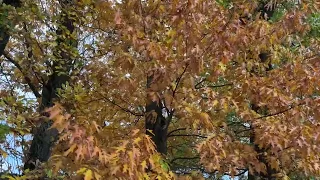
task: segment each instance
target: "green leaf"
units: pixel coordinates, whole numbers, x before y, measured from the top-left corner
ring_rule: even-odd
[[[0,141],[4,140],[6,136],[10,131],[10,127],[9,126],[4,124],[0,124]]]

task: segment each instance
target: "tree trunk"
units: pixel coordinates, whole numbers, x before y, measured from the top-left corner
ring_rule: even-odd
[[[49,77],[49,79],[46,84],[43,85],[42,94],[42,101],[39,109],[42,114],[46,107],[47,108],[54,105],[54,101],[58,100],[57,92],[61,87],[68,82],[70,78],[68,74],[71,69],[71,64],[73,57],[67,50],[63,49],[59,49],[59,47],[65,47],[76,46],[75,41],[71,36],[75,28],[73,24],[74,20],[70,16],[71,13],[67,13],[67,8],[72,6],[68,0],[61,0],[60,3],[62,7],[60,25],[56,31],[58,48],[54,53],[56,59],[53,64],[52,69],[52,73]],[[53,123],[52,120],[46,121],[44,119],[40,126],[36,129],[29,152],[27,159],[24,166],[24,170],[28,169],[32,170],[36,168],[38,162],[45,162],[49,159],[51,154],[51,150],[55,142],[58,138],[58,131],[54,128],[50,128]]]
[[[152,137],[152,139],[156,146],[157,151],[162,154],[167,154],[167,135],[168,127],[170,120],[171,116],[166,117],[163,115],[163,111],[165,108],[163,103],[157,91],[151,88],[153,84],[157,83],[155,79],[154,78],[154,72],[152,75],[148,76],[147,81],[147,100],[146,109],[145,122],[146,134]]]
[[[34,137],[32,141],[27,159],[24,166],[24,170],[28,169],[32,170],[36,168],[38,162],[46,162],[50,157],[52,147],[54,143],[58,137],[58,131],[54,128],[50,128],[53,123],[51,120],[47,121],[44,119],[40,126],[35,130]],[[42,93],[42,100],[40,108],[41,113],[45,108],[53,106],[53,102],[57,97],[57,90],[62,87],[62,85],[66,83],[70,78],[66,75],[59,75],[57,71],[51,75],[49,80],[43,88]]]
[[[159,153],[166,154],[167,152],[167,130],[166,119],[162,114],[162,110],[160,106],[155,102],[152,101],[147,104],[146,109],[146,121],[145,125],[146,129],[146,134],[152,137],[152,139],[156,146],[156,148]]]
[[[0,21],[0,57],[2,56],[6,46],[9,40],[10,36],[8,31],[9,31],[8,27],[5,26],[7,26],[6,22],[8,21],[7,16],[5,12],[1,12],[4,14],[1,14],[0,19],[1,23]],[[16,8],[20,7],[21,5],[21,4],[20,0],[4,0],[1,5],[2,7],[2,4],[10,5]]]
[[[266,173],[260,173],[256,175],[257,174],[249,174],[248,176],[248,180],[254,180],[259,179],[255,177],[258,176],[260,180],[261,179],[268,180],[272,180],[276,179],[274,175],[277,174],[277,171],[271,167],[270,163],[267,160],[264,154],[266,151],[267,153],[267,149],[263,148],[259,148],[259,146],[254,143],[256,137],[254,132],[254,128],[253,127],[250,128],[253,128],[250,137],[250,141],[254,146],[255,151],[258,153],[258,157],[259,161],[265,164],[266,166]]]

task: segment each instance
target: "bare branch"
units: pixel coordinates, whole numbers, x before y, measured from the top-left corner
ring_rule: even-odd
[[[249,129],[239,130],[241,131],[236,131],[235,134],[238,134],[250,131],[252,130],[250,127]]]
[[[195,86],[195,89],[200,89],[202,87],[197,87],[204,82],[205,80],[206,82],[206,78],[204,78],[198,82]]]
[[[189,65],[190,64],[186,64],[186,65],[183,71],[180,76],[176,79],[176,85],[172,92],[172,97],[174,98],[177,91],[177,90],[182,78],[186,71]],[[168,113],[170,118],[169,119],[169,124],[171,120],[174,112],[173,113],[173,109],[169,110],[167,106],[166,107],[164,102],[165,109],[166,109]],[[173,102],[174,101],[171,101],[170,106],[171,107]]]
[[[208,80],[205,78],[204,78],[198,82],[195,86],[195,89],[199,89],[207,87],[213,88],[217,88],[227,86],[231,86],[234,84],[230,83],[225,84],[213,85],[201,86],[202,83]]]
[[[121,106],[114,101],[111,100],[103,95],[104,94],[99,93],[103,98],[103,99],[112,104],[118,107],[119,108],[123,111],[131,114],[135,116],[144,116],[144,114],[137,113],[130,110]]]
[[[176,137],[191,136],[203,138],[207,138],[207,137],[202,135],[196,134],[173,134],[171,135],[166,136],[169,137]]]
[[[177,79],[176,81],[176,85],[173,91],[172,97],[173,96],[174,97],[180,82],[187,69],[189,65],[190,64],[186,64],[186,67],[185,67],[183,72],[181,74]]]
[[[186,130],[188,128],[179,128],[174,130],[173,130],[168,133],[167,136],[170,136],[172,133],[183,130]]]
[[[249,170],[247,169],[242,169],[241,168],[242,172],[238,172],[240,173],[233,175],[236,176],[240,176],[244,174]],[[230,177],[230,174],[228,173],[224,173],[224,175],[229,175]],[[239,171],[241,170],[239,169],[238,169]]]
[[[33,54],[33,51],[31,46],[32,42],[31,44],[31,38],[29,34],[26,33],[30,32],[28,31],[26,23],[24,21],[23,26],[23,28],[25,32],[27,35],[26,34],[25,41],[26,46],[28,53],[28,58],[30,59],[35,58]],[[27,67],[30,68],[35,76],[39,82],[43,85],[45,84],[45,80],[42,77],[42,76],[39,77],[38,73],[35,71],[33,67]],[[38,42],[36,41],[38,46],[42,53],[43,54],[44,54],[42,49]]]
[[[296,105],[290,105],[290,107],[284,110],[278,112],[265,115],[255,118],[256,119],[260,119],[268,117],[275,116],[282,114],[296,107],[303,105],[305,103],[300,103]]]
[[[192,160],[201,158],[198,156],[194,156],[196,157],[181,157],[173,158],[170,162],[170,164],[174,162],[174,161],[181,160]]]

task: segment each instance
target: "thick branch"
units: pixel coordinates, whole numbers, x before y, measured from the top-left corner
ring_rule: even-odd
[[[32,83],[30,78],[25,74],[22,68],[19,64],[18,62],[11,58],[9,54],[7,53],[9,52],[4,52],[3,54],[9,62],[10,62],[16,66],[23,75],[26,82],[35,96],[38,98],[42,97],[41,96],[34,84]]]
[[[21,6],[21,1],[19,0],[3,0],[3,3],[9,5],[16,7],[16,8]]]
[[[168,133],[167,136],[170,136],[172,133],[183,130],[186,130],[188,128],[179,128],[174,130],[173,130]]]
[[[8,42],[9,42],[10,36],[9,32],[10,28],[8,28],[4,25],[0,25],[0,56],[2,56]],[[16,8],[20,7],[21,5],[21,1],[19,0],[3,0],[1,4],[0,2],[0,6],[2,6],[2,3],[8,5],[10,5]],[[5,19],[2,19],[4,22],[8,20],[6,16]]]
[[[70,66],[71,62],[75,59],[75,55],[70,51],[77,48],[77,44],[71,43],[76,40],[76,37],[70,36],[73,34],[75,27],[75,18],[72,17],[72,13],[69,11],[72,7],[70,3],[73,1],[68,1],[64,2],[60,1],[62,7],[60,15],[60,23],[57,28],[56,33],[57,37],[56,41],[58,45],[57,48],[53,49],[53,54],[56,60],[51,67],[53,71],[46,82],[43,86],[42,93],[42,99],[41,104],[39,108],[40,112],[46,108],[52,106],[55,100],[59,99],[58,94],[58,89],[63,88],[63,85],[67,83],[70,79],[69,73],[71,69]],[[52,148],[58,138],[59,133],[56,128],[50,128],[53,122],[52,120],[46,121],[43,119],[40,126],[36,130],[24,165],[24,169],[34,170],[39,163],[35,162],[46,162],[50,157]],[[39,179],[43,179],[42,177]]]

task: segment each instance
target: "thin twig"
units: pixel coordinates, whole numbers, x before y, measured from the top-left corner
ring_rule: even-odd
[[[186,64],[186,67],[185,67],[183,72],[181,74],[177,79],[176,81],[176,85],[173,91],[172,96],[174,97],[180,82],[187,69],[189,65],[190,64]]]
[[[284,110],[278,112],[265,115],[255,118],[256,119],[260,119],[268,117],[275,116],[282,114],[294,108],[304,104],[305,103],[300,103],[296,105],[290,105],[290,107]]]
[[[191,136],[203,138],[207,138],[207,136],[205,136],[197,134],[173,134],[169,136],[166,137],[182,137],[186,136],[184,137]]]
[[[201,158],[198,156],[194,156],[196,157],[179,157],[175,158],[170,161],[170,164],[174,162],[174,161],[181,160],[192,160]]]
[[[201,86],[202,83],[208,80],[205,78],[204,78],[198,82],[195,86],[195,89],[199,89],[207,87],[213,88],[217,88],[227,86],[231,86],[234,84],[230,83],[225,84],[213,85]]]
[[[135,116],[144,116],[144,114],[140,114],[132,111],[121,106],[116,103],[103,95],[100,93],[100,94],[103,98],[103,99],[112,104],[116,106],[122,110],[123,111],[131,114]]]

